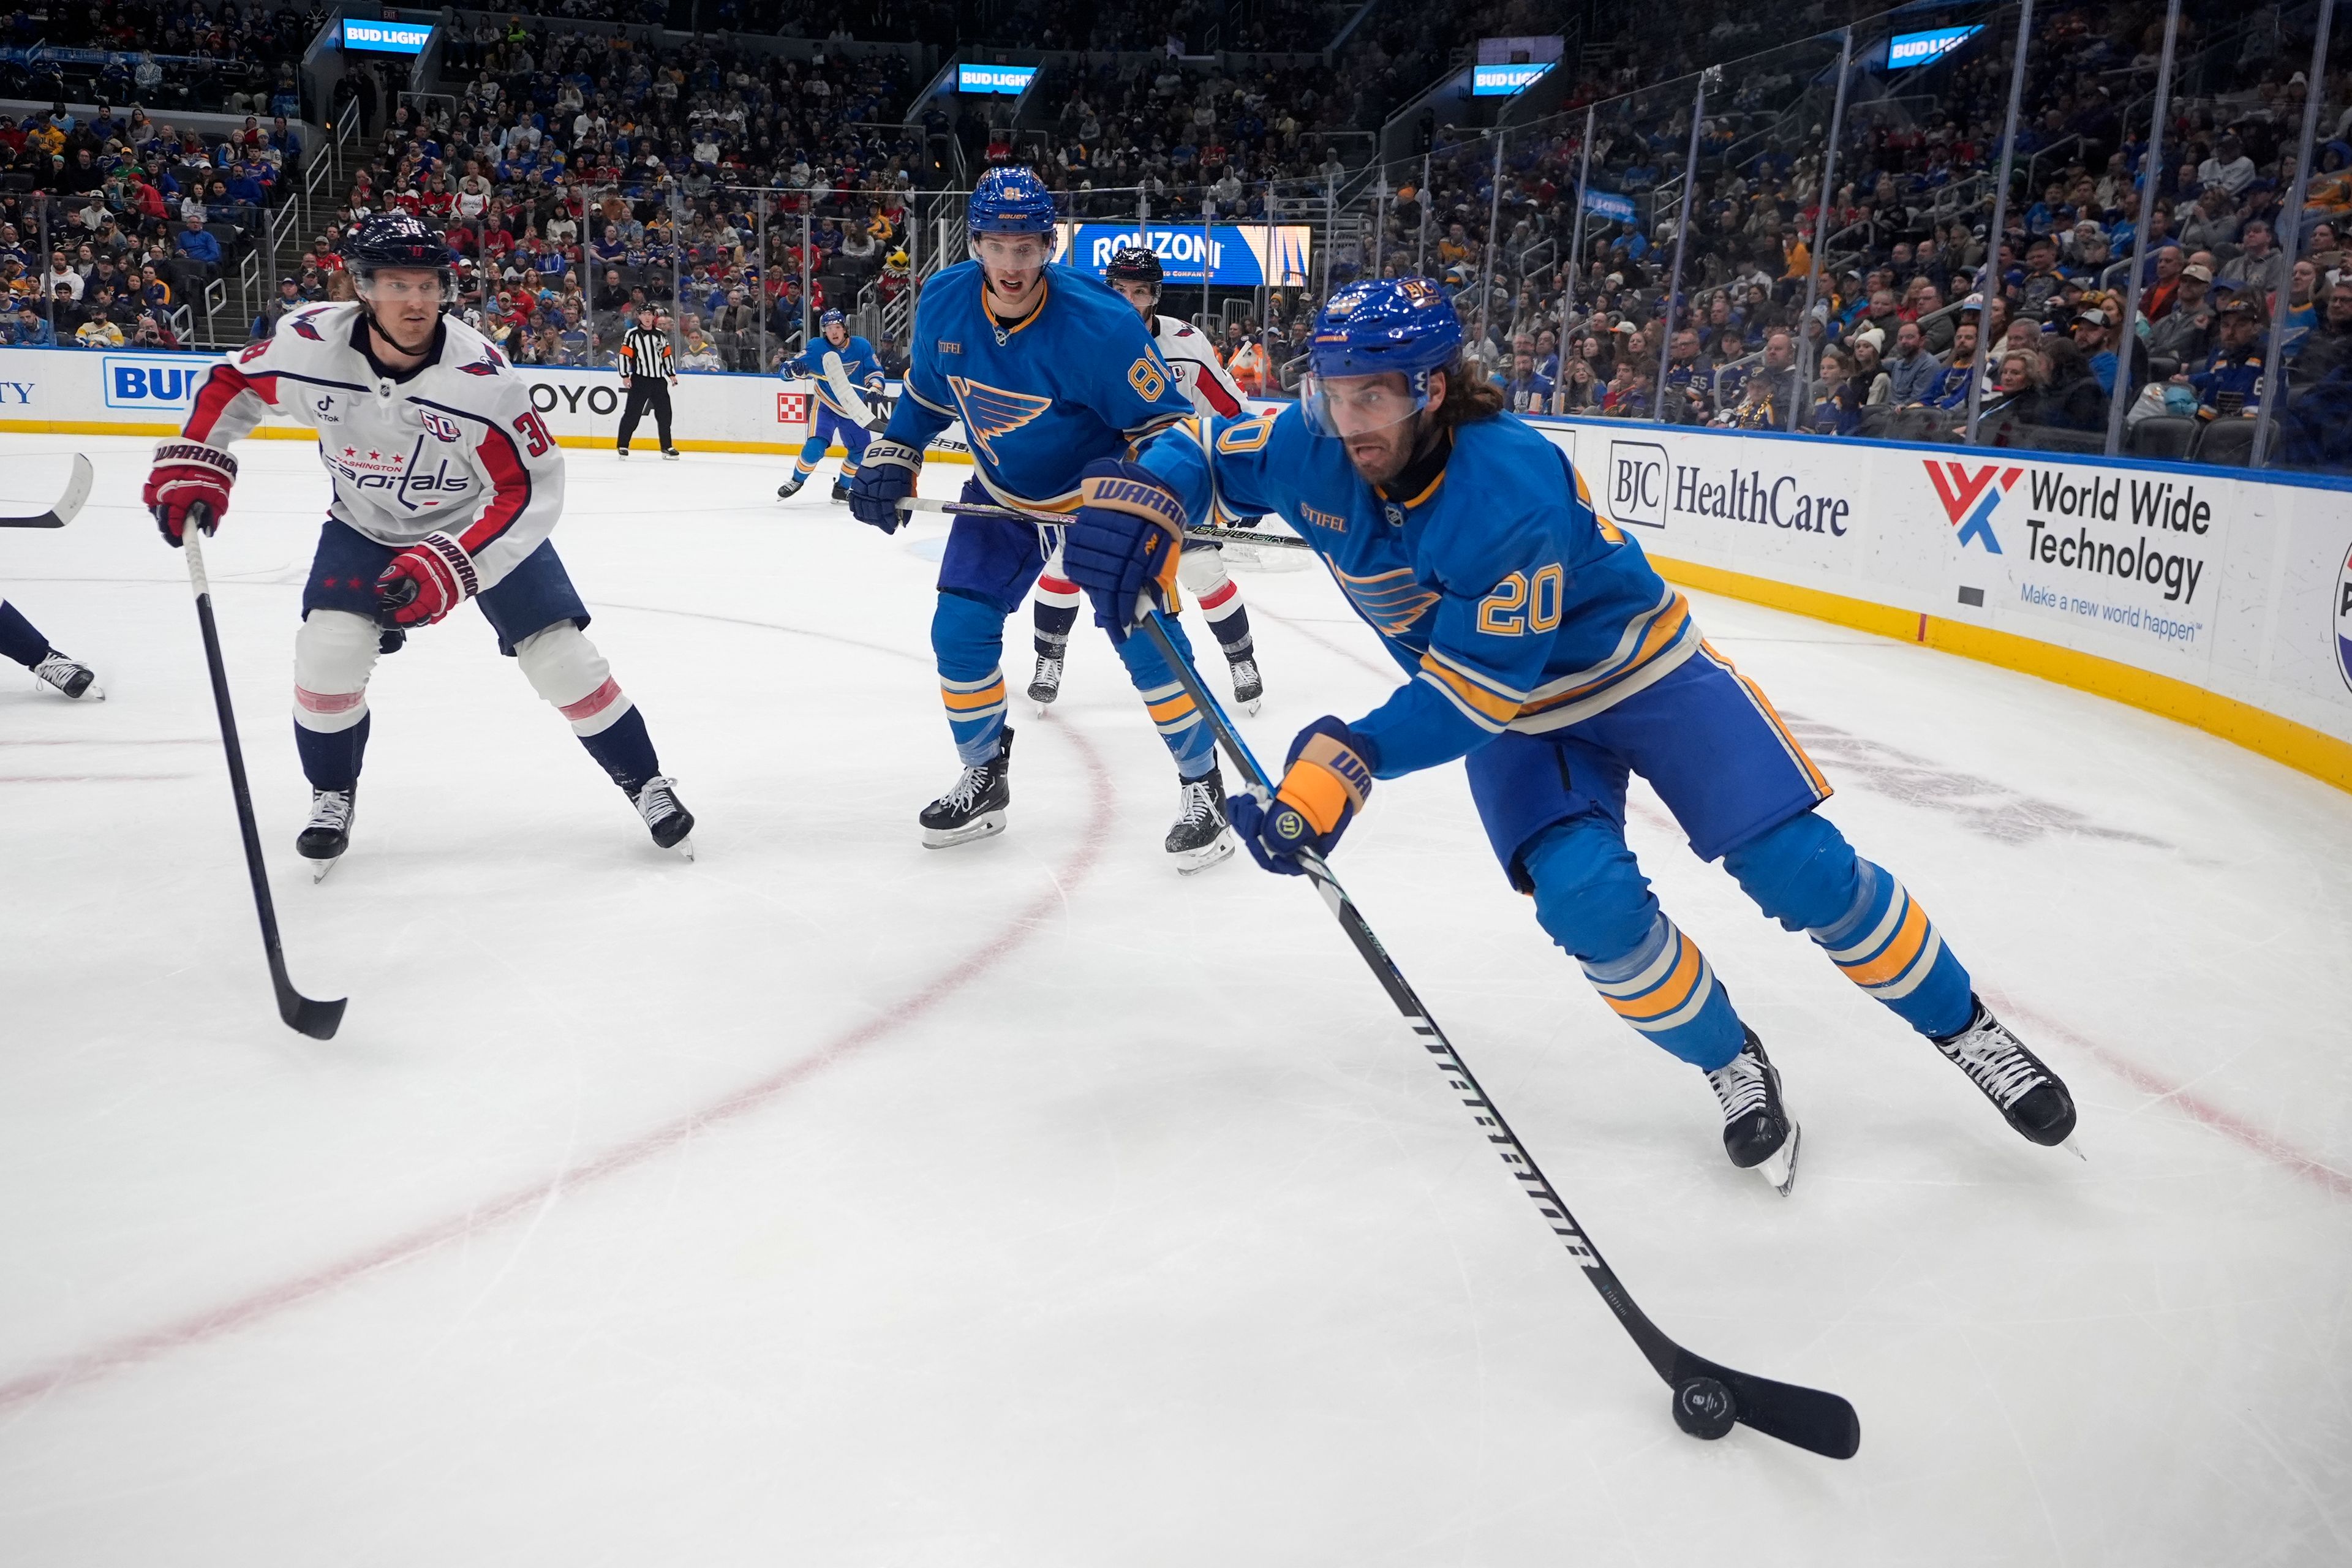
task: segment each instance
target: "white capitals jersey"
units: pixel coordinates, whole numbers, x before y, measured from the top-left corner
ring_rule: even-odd
[[[1152,317],[1155,343],[1203,421],[1213,416],[1243,414],[1248,411],[1241,390],[1217,356],[1211,341],[1189,324],[1163,314]]]
[[[530,402],[528,388],[488,339],[455,318],[443,317],[435,352],[418,370],[395,375],[382,372],[359,345],[366,325],[357,301],[317,305],[283,317],[273,336],[214,366],[199,386],[183,435],[221,447],[248,434],[267,413],[291,417],[318,430],[320,459],[333,479],[332,515],[376,542],[402,548],[437,534],[456,542],[471,563],[476,593],[491,588],[547,539],[562,508],[563,467],[560,451]]]

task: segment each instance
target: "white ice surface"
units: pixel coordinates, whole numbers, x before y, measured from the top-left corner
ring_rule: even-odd
[[[1021,731],[1012,830],[950,853],[920,848],[913,815],[954,773],[926,642],[940,520],[886,541],[810,490],[776,504],[783,459],[570,454],[572,506],[555,538],[699,826],[696,864],[664,855],[468,609],[381,664],[355,848],[318,888],[290,849],[307,800],[287,721],[292,633],[325,488],[307,446],[252,442],[213,579],[293,975],[310,994],[352,998],[333,1043],[295,1037],[272,1014],[184,570],[135,505],[148,443],[0,437],[0,499],[42,500],[74,444],[100,456],[98,492],[63,533],[0,533],[0,589],[105,683],[104,705],[73,704],[0,673],[0,1563],[14,1564],[1370,1565],[1499,1564],[2344,1564],[2352,1548],[2352,799],[2203,734],[2021,676],[1696,595],[1710,637],[1780,700],[1840,790],[1827,813],[1922,898],[1990,996],[2074,1086],[2087,1163],[2020,1141],[1953,1069],[1688,853],[1654,800],[1638,795],[1633,837],[1663,895],[1773,1050],[1807,1135],[1791,1199],[1725,1164],[1705,1085],[1613,1021],[1493,867],[1457,767],[1384,785],[1338,863],[1369,917],[1650,1315],[1701,1354],[1852,1398],[1864,1441],[1843,1465],[1740,1431],[1706,1446],[1672,1427],[1664,1392],[1465,1118],[1308,890],[1235,860],[1181,880],[1162,864],[1174,778],[1108,647],[1082,631],[1061,705]],[[1245,575],[1270,697],[1246,731],[1266,753],[1319,712],[1360,713],[1395,678],[1320,571]]]

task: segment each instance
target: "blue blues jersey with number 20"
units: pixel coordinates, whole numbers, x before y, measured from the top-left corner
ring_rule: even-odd
[[[1655,574],[1639,546],[1597,512],[1564,453],[1525,422],[1507,413],[1458,426],[1443,469],[1415,495],[1391,495],[1359,477],[1339,440],[1316,434],[1296,405],[1271,416],[1189,423],[1155,439],[1139,458],[1182,496],[1192,521],[1276,512],[1315,548],[1354,607],[1412,679],[1352,727],[1375,750],[1377,776],[1394,777],[1461,757],[1506,731],[1546,733],[1588,719],[1659,679],[1696,653],[1699,640],[1685,600]]]

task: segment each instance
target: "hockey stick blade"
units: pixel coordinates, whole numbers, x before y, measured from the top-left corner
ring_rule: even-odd
[[[879,434],[886,426],[886,422],[877,416],[851,382],[838,353],[828,349],[821,362],[824,380],[835,397],[857,422],[870,432]]]
[[[1759,1432],[1803,1449],[1834,1459],[1851,1459],[1858,1450],[1860,1440],[1859,1416],[1849,1401],[1834,1394],[1745,1373],[1675,1346],[1672,1373],[1663,1374],[1671,1388],[1693,1376],[1708,1376],[1723,1384],[1734,1395],[1737,1421]]]
[[[41,514],[25,517],[0,517],[0,528],[29,528],[50,529],[64,527],[74,519],[87,500],[94,482],[94,469],[87,455],[74,454],[70,476],[65,492],[50,510]]]
[[[1308,851],[1297,857],[1302,868],[1377,980],[1543,1218],[1657,1373],[1674,1389],[1692,1376],[1711,1376],[1731,1391],[1737,1419],[1758,1431],[1823,1457],[1844,1459],[1859,1450],[1859,1422],[1851,1404],[1835,1394],[1753,1376],[1692,1354],[1659,1330],[1640,1309],[1427,1010],[1343,888],[1320,858]],[[1270,799],[1273,783],[1168,631],[1160,611],[1149,610],[1139,625],[1198,710],[1253,795]]]
[[[348,999],[320,1001],[302,995],[294,986],[287,970],[234,713],[202,550],[200,520],[191,515],[185,525],[184,542],[250,883],[279,1016],[288,1026],[307,1037],[323,1041],[336,1035]]]

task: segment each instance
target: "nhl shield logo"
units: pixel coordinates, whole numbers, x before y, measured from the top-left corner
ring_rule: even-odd
[[[2336,600],[2333,630],[2338,669],[2348,688],[2352,688],[2352,552],[2348,552],[2335,585]]]

